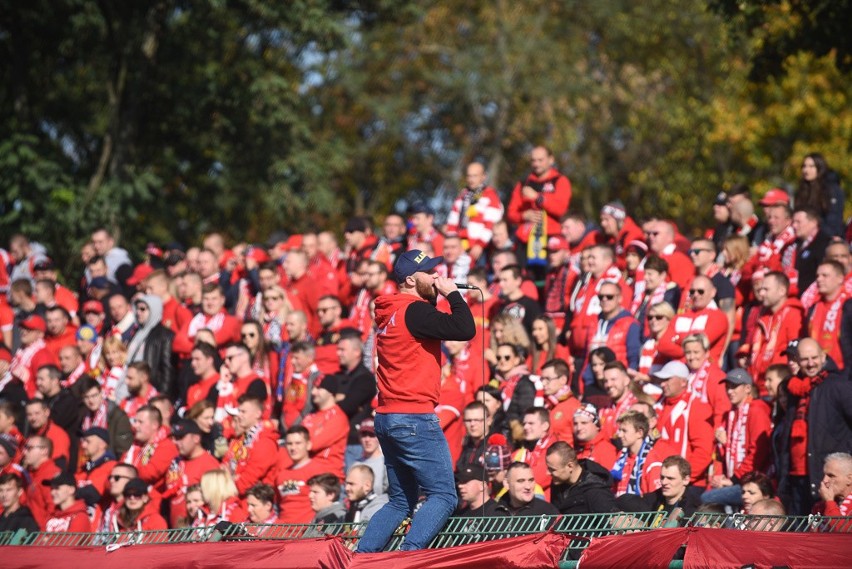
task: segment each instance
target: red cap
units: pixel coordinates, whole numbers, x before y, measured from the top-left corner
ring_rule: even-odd
[[[39,330],[42,332],[46,332],[46,325],[44,319],[40,316],[35,314],[30,316],[21,322],[20,326],[29,330]]]
[[[790,205],[790,198],[788,193],[782,189],[774,188],[767,192],[763,198],[758,202],[762,206],[777,206],[781,205],[788,206]]]
[[[262,264],[270,260],[269,256],[262,248],[253,246],[248,246],[246,252],[246,257],[255,260],[258,264]]]
[[[86,313],[91,312],[99,314],[105,314],[104,310],[103,305],[100,301],[94,300],[89,300],[84,303],[81,311],[85,314]]]
[[[131,276],[126,280],[128,285],[135,286],[141,282],[151,274],[155,271],[152,266],[145,263],[143,263],[136,266]]]
[[[561,250],[568,250],[568,244],[564,237],[557,235],[553,235],[548,238],[547,245],[547,249],[552,251]]]
[[[301,249],[303,242],[303,236],[300,234],[296,234],[290,236],[287,240],[284,246],[284,250],[292,250]]]

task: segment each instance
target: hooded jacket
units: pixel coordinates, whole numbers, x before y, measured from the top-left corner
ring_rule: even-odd
[[[473,338],[476,332],[475,324],[469,308],[460,293],[454,291],[447,296],[453,314],[441,313],[431,304],[416,296],[404,293],[379,296],[375,302],[376,323],[378,327],[377,344],[378,363],[377,372],[379,405],[377,411],[383,413],[402,413],[419,414],[434,413],[439,399],[441,387],[441,340],[467,341]]]
[[[563,514],[611,513],[618,510],[612,490],[612,476],[605,468],[588,459],[580,459],[578,462],[583,471],[578,481],[574,484],[555,484],[551,486],[551,503]]]
[[[128,362],[143,361],[148,364],[151,370],[151,382],[159,393],[174,396],[171,391],[174,386],[175,371],[172,359],[172,346],[175,334],[172,330],[162,324],[163,310],[162,300],[158,296],[152,295],[145,295],[136,300],[147,305],[149,310],[149,317],[145,324],[136,331],[128,346]]]

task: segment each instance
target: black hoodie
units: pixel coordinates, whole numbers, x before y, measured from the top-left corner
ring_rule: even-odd
[[[555,484],[551,486],[551,503],[563,514],[574,514],[607,513],[619,511],[614,495],[611,490],[613,483],[611,475],[605,468],[588,459],[582,459],[578,462],[583,471],[576,484]]]

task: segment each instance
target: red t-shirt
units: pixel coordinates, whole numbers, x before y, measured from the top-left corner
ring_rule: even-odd
[[[306,484],[309,479],[328,470],[328,465],[318,460],[313,459],[297,467],[292,466],[284,467],[280,464],[275,481],[280,511],[279,523],[292,524],[308,523],[314,518],[315,513],[311,507],[309,497],[310,487]]]

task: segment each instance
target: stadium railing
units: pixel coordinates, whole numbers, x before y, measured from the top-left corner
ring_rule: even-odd
[[[429,548],[443,548],[552,530],[574,536],[559,562],[562,569],[573,568],[591,538],[680,526],[714,527],[753,531],[852,533],[852,518],[832,518],[821,516],[753,516],[738,514],[697,513],[687,518],[670,518],[664,511],[638,513],[586,514],[554,516],[542,516],[450,518],[446,526],[432,542]],[[366,523],[302,524],[282,524],[274,525],[243,523],[214,527],[111,533],[0,532],[0,546],[82,546],[115,548],[137,544],[163,544],[226,541],[293,540],[329,536],[338,536],[349,549],[354,549],[365,528]],[[407,521],[395,532],[386,550],[398,550],[408,528]],[[683,564],[675,560],[670,567],[676,569]]]

